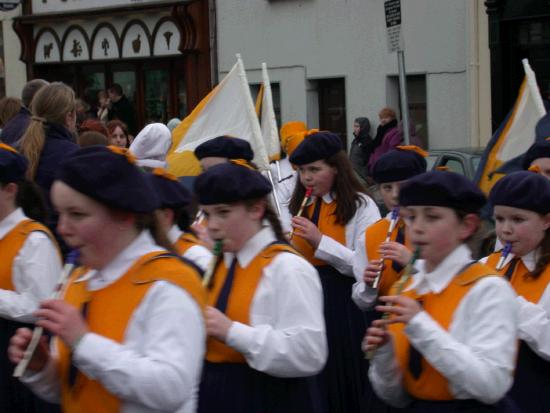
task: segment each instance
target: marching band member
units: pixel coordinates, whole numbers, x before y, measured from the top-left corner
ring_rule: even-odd
[[[249,142],[243,139],[229,136],[220,136],[209,140],[201,144],[195,148],[194,153],[196,157],[199,161],[203,170],[206,171],[211,167],[218,164],[227,162],[231,159],[242,159],[248,162],[252,161],[254,157],[254,154]]]
[[[507,175],[497,182],[490,193],[489,199],[494,208],[494,215],[496,223],[496,234],[503,245],[511,246],[511,253],[504,257],[500,251],[492,254],[486,259],[486,263],[508,279],[517,294],[520,344],[514,382],[510,395],[522,412],[537,413],[547,411],[550,404],[550,225],[550,181],[542,176],[532,172],[523,171]]]
[[[359,307],[365,310],[373,306],[378,295],[387,296],[391,287],[399,278],[399,274],[411,258],[410,243],[405,236],[405,222],[399,215],[399,189],[403,181],[426,171],[426,152],[415,146],[400,146],[380,157],[373,167],[372,177],[377,184],[384,203],[389,212],[387,216],[368,227],[355,254],[354,273],[357,282],[354,284],[352,298]],[[387,236],[390,236],[390,241],[386,242]],[[372,285],[376,282],[377,286]]]
[[[314,388],[306,377],[317,374],[325,364],[327,349],[322,307],[322,289],[314,268],[302,258],[285,242],[279,221],[267,200],[272,186],[259,172],[233,162],[212,167],[197,178],[195,189],[208,222],[208,230],[212,239],[223,241],[223,258],[219,261],[210,286],[206,319],[208,338],[206,359],[199,397],[199,412],[296,413],[316,411],[313,406],[316,401],[311,392]]]
[[[14,149],[4,144],[0,144],[0,326],[0,412],[44,412],[47,408],[22,384],[12,376],[14,365],[8,360],[7,351],[10,338],[18,328],[34,321],[33,313],[38,307],[40,301],[48,297],[54,289],[61,267],[60,253],[54,237],[45,226],[27,217],[23,209],[27,207],[27,201],[24,197],[24,185],[31,185],[25,179],[28,161]]]
[[[292,243],[301,254],[316,267],[320,275],[324,293],[324,308],[329,348],[329,356],[326,367],[317,379],[324,398],[322,402],[329,411],[358,411],[363,391],[365,376],[364,362],[360,347],[365,327],[363,316],[351,299],[353,280],[353,262],[354,252],[367,226],[380,219],[379,211],[374,201],[365,194],[342,147],[341,139],[332,132],[317,132],[307,135],[290,157],[290,162],[298,167],[298,181],[289,205],[294,231]],[[311,188],[315,201],[305,207],[305,216],[297,216],[307,188]]]
[[[161,168],[154,168],[148,177],[160,200],[161,206],[156,212],[160,228],[167,236],[174,248],[180,255],[196,264],[204,271],[207,267],[212,258],[212,253],[204,246],[190,229],[190,218],[186,209],[192,201],[192,194],[178,181],[176,177],[165,170]]]
[[[401,185],[399,200],[404,211],[412,244],[420,250],[420,259],[416,266],[417,272],[406,282],[403,294],[379,297],[384,304],[376,307],[378,311],[387,312],[389,317],[374,321],[363,342],[365,350],[375,350],[368,376],[377,394],[389,404],[399,407],[407,407],[406,412],[499,412],[494,405],[503,398],[511,385],[516,350],[515,343],[517,336],[517,308],[512,290],[506,281],[499,276],[493,276],[495,271],[484,265],[472,261],[470,251],[465,243],[476,231],[480,222],[478,214],[485,202],[485,197],[475,185],[461,175],[450,172],[432,171],[413,177]]]
[[[550,179],[550,137],[543,141],[535,142],[527,151],[523,156],[523,169],[528,170],[532,166],[538,166],[540,169],[540,174],[545,177]]]
[[[194,412],[204,349],[205,331],[202,313],[205,302],[205,295],[196,270],[168,252],[152,238],[148,230],[159,201],[145,174],[134,165],[135,159],[125,148],[92,146],[75,151],[62,165],[52,188],[52,201],[59,214],[58,230],[70,247],[79,250],[81,267],[74,272],[64,293],[64,300],[45,300],[36,315],[40,320],[36,323],[55,336],[50,351],[44,343],[38,347],[23,379],[40,397],[62,404],[63,412],[155,412]],[[31,330],[20,328],[11,341],[9,352],[10,358],[15,364],[21,360],[31,337]]]

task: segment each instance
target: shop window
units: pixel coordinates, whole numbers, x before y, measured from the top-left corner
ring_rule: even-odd
[[[148,70],[144,71],[145,93],[144,97],[145,109],[145,124],[156,122],[167,123],[168,119],[168,98],[169,74],[167,69],[156,69],[154,70]]]

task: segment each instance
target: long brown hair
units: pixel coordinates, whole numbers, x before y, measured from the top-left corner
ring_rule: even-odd
[[[75,95],[73,89],[61,82],[55,82],[41,88],[36,94],[32,100],[31,107],[32,117],[29,125],[22,137],[19,146],[20,152],[27,157],[29,164],[26,175],[27,179],[34,180],[42,151],[45,144],[46,134],[46,128],[48,123],[53,124],[65,125],[66,115],[75,110]]]
[[[534,270],[528,273],[527,276],[531,278],[535,279],[539,278],[546,268],[550,263],[550,229],[546,229],[543,239],[539,245],[540,255],[537,260]]]
[[[266,196],[262,198],[244,201],[244,205],[248,208],[258,202],[265,201],[265,207],[264,216],[261,218],[267,220],[273,230],[278,241],[287,242],[278,216],[273,207]]]
[[[153,211],[152,213],[136,214],[136,227],[138,231],[147,230],[150,232],[156,244],[167,250],[172,253],[179,255],[168,238],[167,233],[161,229],[161,226],[155,213]]]
[[[341,151],[323,161],[329,165],[335,168],[337,172],[331,191],[335,193],[337,204],[335,213],[336,217],[336,224],[345,225],[352,219],[356,212],[359,205],[365,201],[360,195],[360,193],[367,193],[366,189],[359,181],[354,172],[351,164],[345,152]],[[289,208],[292,215],[296,215],[304,198],[306,189],[298,178],[295,188],[290,201]]]

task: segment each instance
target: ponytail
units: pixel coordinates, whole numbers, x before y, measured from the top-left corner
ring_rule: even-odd
[[[156,215],[152,213],[147,214],[138,214],[136,222],[138,231],[148,230],[152,236],[156,244],[174,254],[179,255],[168,238],[167,233],[161,229],[161,226]]]
[[[546,229],[543,239],[540,244],[540,255],[537,260],[535,267],[533,271],[527,274],[526,276],[534,279],[538,279],[550,263],[550,229]]]
[[[267,202],[265,211],[264,218],[267,219],[270,225],[273,230],[278,241],[282,241],[288,243],[285,236],[278,216],[269,202]]]
[[[45,131],[44,129],[45,125],[41,119],[33,116],[29,125],[19,142],[19,150],[27,159],[29,163],[26,173],[26,178],[30,181],[34,181],[41,154],[45,144]]]

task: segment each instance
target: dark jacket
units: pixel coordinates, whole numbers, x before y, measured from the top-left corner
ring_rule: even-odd
[[[127,125],[129,133],[135,137],[137,130],[135,111],[132,105],[125,95],[123,95],[118,102],[113,102],[109,111],[108,116],[109,120],[117,119],[123,122]]]
[[[26,107],[22,106],[18,113],[11,119],[5,124],[0,136],[0,139],[5,143],[13,146],[22,136],[25,132],[30,122],[31,117],[31,113]]]
[[[363,117],[355,119],[355,122],[359,124],[360,128],[358,135],[353,138],[350,149],[349,158],[357,174],[364,180],[366,180],[368,175],[367,167],[369,158],[371,153],[372,139],[370,135],[370,130],[371,126],[368,118]]]
[[[55,124],[48,124],[46,132],[45,144],[40,157],[35,178],[35,182],[40,188],[43,195],[46,206],[48,216],[45,223],[54,234],[60,244],[63,254],[67,252],[65,245],[57,233],[57,225],[58,217],[53,208],[50,198],[50,191],[60,165],[72,152],[76,151],[80,147],[74,141],[73,135],[63,126]]]

